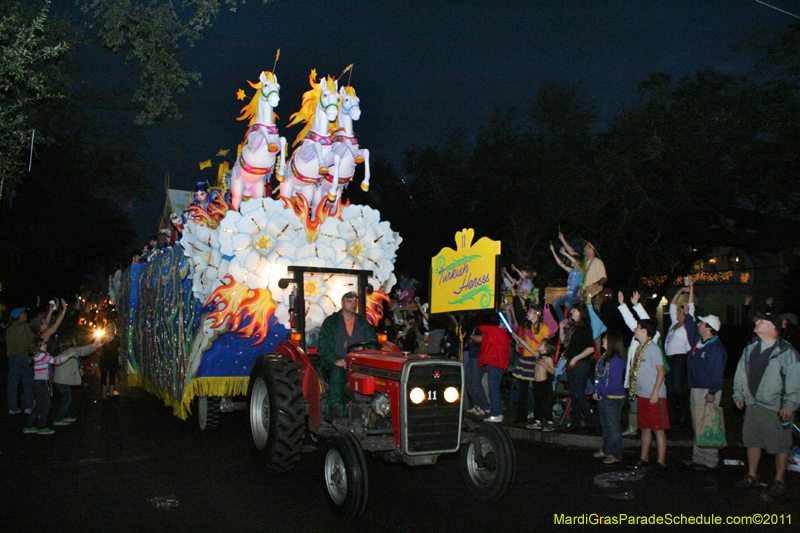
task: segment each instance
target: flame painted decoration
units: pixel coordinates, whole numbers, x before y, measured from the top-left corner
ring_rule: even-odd
[[[371,294],[367,295],[366,312],[368,322],[375,327],[377,327],[383,315],[382,301],[386,301],[388,303],[390,300],[388,294],[382,291],[375,291]]]
[[[229,329],[236,332],[243,338],[254,338],[253,346],[260,344],[265,340],[269,327],[269,323],[273,316],[277,306],[272,298],[269,290],[250,289],[233,281],[230,275],[226,275],[227,284],[219,287],[213,292],[206,303],[221,307],[208,315],[207,319],[214,321],[211,329],[219,329],[229,323]]]
[[[193,268],[193,293],[198,299],[216,308],[209,316],[213,329],[226,328],[243,336],[254,338],[254,345],[263,342],[271,323],[279,322],[288,328],[290,324],[290,299],[292,287],[280,288],[278,281],[286,276],[290,265],[318,267],[372,270],[373,276],[370,280],[373,292],[369,295],[366,313],[370,323],[377,325],[382,316],[381,301],[388,301],[388,294],[397,281],[393,272],[397,249],[402,240],[381,217],[378,211],[363,205],[340,205],[338,214],[331,213],[322,208],[318,209],[314,221],[310,221],[308,203],[299,198],[288,202],[284,199],[260,198],[243,201],[239,211],[228,210],[215,226],[189,219],[180,242]],[[314,281],[317,290],[314,297],[307,299],[306,324],[308,328],[318,326],[339,304],[340,290],[331,279]]]
[[[308,242],[312,242],[316,241],[319,228],[322,224],[329,216],[337,218],[341,221],[341,210],[349,205],[349,201],[343,200],[336,204],[330,204],[324,202],[317,206],[312,221],[310,216],[311,208],[308,201],[301,193],[288,200],[283,197],[279,197],[288,207],[292,208],[297,216],[303,220],[307,235]]]

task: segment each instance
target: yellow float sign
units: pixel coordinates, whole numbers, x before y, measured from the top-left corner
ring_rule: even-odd
[[[432,260],[431,269],[431,313],[485,310],[494,310],[496,301],[497,273],[496,271],[497,257],[501,252],[501,242],[492,240],[485,237],[473,245],[474,229],[464,229],[455,235],[457,250],[447,247],[443,248]]]

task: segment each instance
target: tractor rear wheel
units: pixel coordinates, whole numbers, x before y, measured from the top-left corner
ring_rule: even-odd
[[[274,353],[259,357],[251,372],[248,390],[248,405],[253,451],[268,472],[278,473],[293,468],[299,460],[304,436],[305,420],[307,409],[296,364],[288,357]]]

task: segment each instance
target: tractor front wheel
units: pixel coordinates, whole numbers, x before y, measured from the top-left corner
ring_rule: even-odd
[[[324,477],[327,489],[334,512],[346,518],[356,518],[362,515],[366,508],[368,496],[368,478],[366,462],[363,450],[360,444],[351,434],[339,434],[330,439],[326,448],[324,467]]]
[[[461,454],[462,478],[468,489],[474,497],[482,501],[493,502],[503,497],[511,490],[516,476],[516,457],[513,443],[507,432],[502,428],[494,424],[484,423],[479,426],[466,440],[462,440]]]

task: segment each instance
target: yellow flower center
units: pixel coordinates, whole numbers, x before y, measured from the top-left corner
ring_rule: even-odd
[[[310,298],[314,298],[318,296],[322,293],[322,283],[313,277],[308,279],[304,280],[304,291],[305,297]]]
[[[263,234],[254,237],[253,242],[256,250],[263,254],[273,246],[271,238],[269,234]]]
[[[203,256],[202,261],[205,263],[209,263],[210,261],[211,256],[210,251],[208,253]]]
[[[366,251],[367,251],[367,247],[360,241],[356,241],[349,246],[349,252],[354,256],[360,260],[362,259]]]

